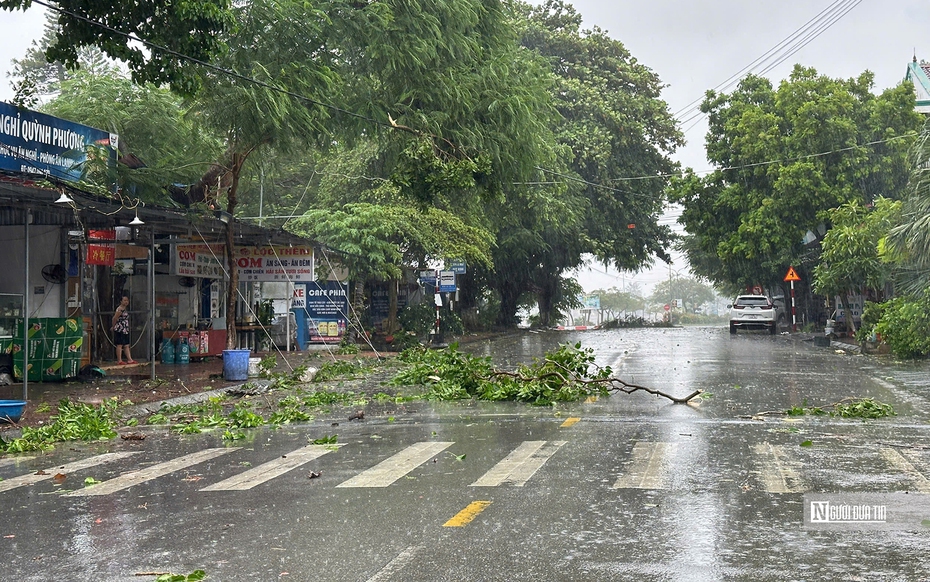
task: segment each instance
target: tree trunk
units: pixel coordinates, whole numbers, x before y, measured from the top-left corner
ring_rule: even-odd
[[[515,284],[504,283],[499,287],[499,291],[501,298],[500,311],[498,314],[496,322],[500,327],[512,327],[516,322],[516,315],[518,308],[518,303],[521,292]]]
[[[351,326],[352,332],[349,336],[349,341],[356,341],[360,334],[364,334],[364,327],[361,318],[361,314],[364,309],[364,282],[358,278],[355,282],[352,304],[351,315],[353,322]]]
[[[838,296],[838,305],[844,314],[845,323],[847,332],[849,332],[855,335],[856,329],[853,315],[848,307],[848,304],[843,294]]]
[[[230,216],[226,226],[226,235],[225,256],[229,271],[226,301],[227,336],[226,345],[227,349],[236,349],[238,345],[235,320],[238,292],[238,268],[235,260],[234,245],[235,220],[234,213],[238,203],[237,196],[237,191],[241,170],[248,154],[233,153],[230,171],[231,177],[231,184],[227,196],[227,206],[226,211]]]
[[[390,335],[397,331],[399,327],[397,320],[398,304],[398,286],[399,282],[396,280],[388,280],[387,285],[389,302],[387,318],[384,322],[382,331],[386,334]]]

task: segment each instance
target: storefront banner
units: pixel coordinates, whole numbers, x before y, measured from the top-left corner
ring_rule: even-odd
[[[327,341],[325,342],[340,341],[345,332],[348,319],[348,286],[338,282],[330,281],[321,286],[317,282],[306,283],[306,290],[305,307],[301,313],[306,319],[309,341],[314,342]]]
[[[237,247],[235,253],[240,280],[248,282],[259,281],[274,281],[309,282],[314,280],[314,259],[312,246],[262,246],[260,247]]]
[[[110,164],[115,164],[118,144],[118,135],[5,103],[0,102],[0,169],[21,173],[46,175],[62,180],[75,182],[80,180],[89,156],[106,156]]]
[[[293,294],[292,298],[291,307],[293,309],[304,309],[306,306],[306,286],[295,286],[293,290]]]
[[[176,248],[175,274],[179,276],[210,278],[221,278],[225,277],[223,266],[225,262],[225,245],[212,245],[198,244],[182,245],[178,244]]]
[[[85,263],[91,265],[113,266],[115,263],[115,247],[110,245],[87,244],[87,253]]]
[[[247,282],[283,281],[298,282],[307,282],[314,280],[313,259],[313,246],[290,247],[278,246],[245,247],[235,247],[236,264],[240,281]],[[175,254],[175,275],[208,278],[225,278],[225,264],[224,245],[186,244],[177,244]]]
[[[89,229],[87,233],[87,237],[89,241],[116,241],[116,229]]]
[[[195,269],[197,274],[194,276],[215,279],[222,279],[225,275],[225,262],[222,255],[216,255],[204,253],[196,253]]]

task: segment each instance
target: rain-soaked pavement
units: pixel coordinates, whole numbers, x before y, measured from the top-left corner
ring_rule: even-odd
[[[804,494],[911,494],[918,514],[930,492],[930,455],[926,443],[930,405],[928,365],[841,354],[792,337],[743,332],[733,337],[723,327],[529,333],[466,347],[504,367],[538,356],[562,342],[582,342],[621,379],[682,397],[700,388],[709,396],[687,406],[639,393],[546,409],[503,403],[418,403],[405,410],[372,409],[361,423],[318,421],[277,430],[262,429],[228,447],[217,433],[180,437],[154,432],[142,442],[116,441],[60,447],[51,453],[18,460],[0,459],[0,550],[5,558],[4,580],[152,580],[155,572],[206,570],[209,580],[429,581],[490,580],[696,580],[930,580],[929,531],[916,516],[915,526],[888,531],[804,528]],[[779,413],[793,406],[826,406],[848,397],[870,397],[893,406],[898,416],[868,421],[821,416],[785,417]],[[308,441],[336,433],[340,447],[308,445]],[[87,476],[103,483],[84,489]]]

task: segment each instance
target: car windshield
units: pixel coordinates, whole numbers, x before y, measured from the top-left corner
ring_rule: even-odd
[[[758,306],[763,307],[769,305],[769,300],[765,297],[741,297],[737,299],[736,304],[742,306]]]

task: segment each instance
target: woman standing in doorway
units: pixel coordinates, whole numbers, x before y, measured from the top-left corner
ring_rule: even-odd
[[[128,309],[129,303],[129,296],[123,295],[112,319],[112,329],[114,333],[114,342],[116,349],[116,362],[118,365],[123,364],[136,364],[130,354],[130,326]],[[125,361],[122,359],[125,352]]]

